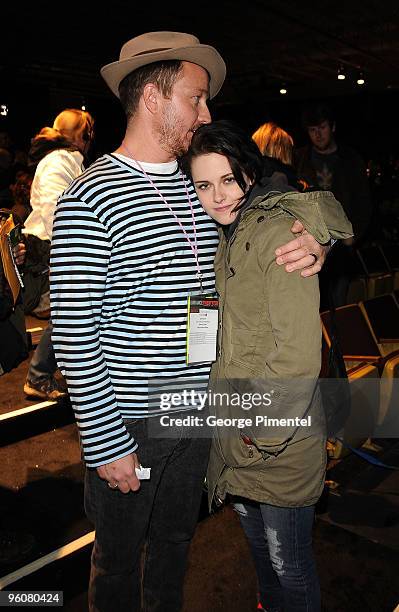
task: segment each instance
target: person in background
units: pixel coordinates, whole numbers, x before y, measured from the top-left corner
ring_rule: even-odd
[[[14,304],[13,295],[5,274],[2,258],[0,256],[0,375],[8,372],[15,368],[28,357],[28,340],[26,332],[24,316],[22,304],[21,291]],[[26,249],[22,243],[13,248],[15,260],[18,266],[22,266],[25,260]],[[10,210],[6,209],[0,208],[0,228],[7,221],[10,215]],[[13,218],[14,224],[17,220]]]
[[[242,129],[228,121],[219,121],[200,127],[194,134],[184,164],[192,179],[203,208],[219,225],[220,242],[215,259],[216,283],[222,317],[219,339],[218,359],[212,366],[209,388],[233,396],[239,388],[245,389],[245,395],[260,395],[273,388],[274,395],[271,407],[245,413],[238,409],[215,406],[216,416],[243,417],[267,414],[279,418],[311,417],[313,428],[282,426],[277,433],[269,427],[248,426],[229,432],[222,426],[216,430],[212,445],[207,477],[210,504],[215,497],[219,502],[231,495],[252,552],[258,576],[261,610],[278,612],[320,612],[320,591],[312,549],[312,533],[315,505],[323,489],[326,457],[321,398],[317,383],[321,361],[321,335],[318,276],[303,279],[298,273],[288,274],[275,263],[275,248],[289,236],[293,216],[299,216],[303,225],[317,234],[322,215],[328,236],[318,235],[319,240],[348,238],[352,233],[352,228],[342,208],[332,195],[324,192],[299,193],[286,183],[284,187],[278,172],[264,174],[264,161],[256,145]],[[338,213],[330,215],[333,207]]]
[[[12,199],[11,185],[13,181],[12,166],[12,156],[8,149],[4,148],[0,148],[0,208],[10,208],[12,205],[13,197]]]
[[[252,134],[252,138],[257,145],[262,155],[277,159],[286,165],[292,166],[292,152],[294,143],[291,136],[274,122],[267,122],[263,124]]]
[[[29,156],[29,164],[36,167],[30,193],[30,203],[32,210],[25,222],[24,234],[27,246],[27,255],[24,271],[25,292],[24,299],[25,313],[31,313],[40,318],[50,317],[49,286],[48,276],[50,248],[54,216],[58,198],[72,181],[83,172],[85,159],[94,135],[94,119],[88,112],[76,109],[65,109],[55,119],[52,127],[44,127],[32,140]],[[61,379],[54,376],[57,369],[57,365],[51,340],[52,324],[50,320],[32,357],[24,388],[25,394],[29,397],[52,400],[58,400],[66,395],[66,389]]]
[[[29,172],[21,172],[18,177],[14,185],[11,186],[11,189],[13,197],[13,204],[11,208],[11,211],[18,222],[23,227],[26,220],[32,210],[30,203],[30,194],[33,177]]]
[[[28,357],[28,342],[21,299],[18,298],[16,304],[13,303],[12,294],[5,277],[1,257],[0,259],[0,377],[9,373]],[[33,550],[36,544],[34,536],[24,530],[11,530],[7,524],[7,517],[0,511],[0,563],[7,564],[23,561]],[[14,254],[17,264],[23,266],[26,251],[25,244],[21,243],[14,248]],[[0,209],[0,227],[9,216],[9,210]],[[7,504],[2,504],[2,511]]]
[[[149,611],[178,612],[182,604],[182,589],[189,547],[197,523],[209,450],[209,439],[185,436],[181,428],[177,437],[152,437],[151,432],[157,417],[165,413],[153,394],[161,379],[164,385],[184,384],[186,389],[206,389],[211,363],[186,363],[187,299],[192,292],[214,292],[213,262],[218,240],[215,224],[202,210],[193,186],[181,170],[177,161],[187,150],[197,128],[211,121],[207,101],[219,92],[225,77],[225,64],[217,50],[187,33],[162,31],[142,34],[124,43],[118,60],[104,66],[100,72],[113,93],[119,98],[126,115],[126,131],[119,147],[111,154],[105,154],[72,183],[60,199],[54,221],[50,275],[54,346],[60,369],[65,375],[79,431],[86,468],[85,507],[96,533],[92,555],[89,594],[90,611],[123,612],[144,609]],[[279,249],[279,263],[313,274],[320,269],[326,250],[311,235],[301,235]],[[140,466],[151,469],[150,478],[140,482],[137,472]],[[175,408],[179,413],[188,409],[183,403]]]
[[[280,178],[286,186],[287,184],[299,191],[304,191],[309,185],[302,179],[298,179],[293,168],[293,152],[294,142],[291,136],[283,129],[273,122],[265,122],[252,134],[252,138],[257,145],[260,151],[264,157],[265,169],[269,168],[269,173],[280,172]]]
[[[332,250],[320,277],[321,309],[346,305],[347,295],[354,266],[354,246],[359,247],[366,235],[372,216],[372,204],[365,162],[354,149],[336,140],[336,123],[331,108],[327,105],[317,103],[304,108],[302,115],[302,123],[311,143],[294,152],[294,165],[297,175],[307,181],[311,187],[331,191],[343,207],[354,228],[354,237],[339,243]]]

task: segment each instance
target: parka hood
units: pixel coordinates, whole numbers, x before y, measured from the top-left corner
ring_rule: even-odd
[[[332,239],[345,239],[353,236],[353,228],[342,207],[330,191],[316,191],[304,193],[295,192],[277,193],[273,191],[269,191],[262,195],[253,194],[247,210],[252,209],[262,209],[266,211],[271,211],[277,207],[288,213],[301,222],[309,233],[313,235],[320,244],[327,244]]]

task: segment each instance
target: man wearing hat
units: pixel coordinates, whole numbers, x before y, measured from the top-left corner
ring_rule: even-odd
[[[170,32],[151,32],[129,40],[121,49],[120,60],[101,68],[102,76],[120,101],[127,115],[127,132],[118,150],[102,157],[69,187],[60,199],[55,217],[51,257],[51,289],[54,347],[59,365],[67,380],[86,465],[85,508],[96,529],[89,592],[89,610],[130,612],[141,609],[141,590],[146,611],[178,612],[182,604],[182,587],[189,545],[196,526],[209,447],[209,439],[185,435],[178,425],[170,436],[153,437],[150,427],[164,413],[151,393],[161,385],[205,391],[211,363],[186,363],[187,298],[190,294],[215,293],[213,263],[218,237],[214,222],[204,213],[192,186],[175,161],[188,149],[194,130],[211,120],[206,101],[217,94],[225,79],[225,63],[217,51],[189,34]],[[319,271],[325,250],[310,236],[302,236],[284,247],[277,262],[307,269],[304,276]],[[179,412],[197,407],[183,399],[172,408]]]

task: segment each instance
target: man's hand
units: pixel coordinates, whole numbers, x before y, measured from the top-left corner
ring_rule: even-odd
[[[140,464],[136,453],[131,453],[131,454],[104,465],[97,468],[97,473],[102,479],[107,481],[111,489],[118,489],[123,493],[127,493],[130,491],[137,491],[140,487],[140,482],[136,475],[135,470]]]
[[[26,254],[26,248],[25,243],[21,242],[13,248],[13,252],[16,262],[18,266],[23,265],[25,260]]]
[[[330,246],[324,246],[319,244],[311,234],[308,234],[301,222],[296,220],[291,229],[292,233],[301,235],[275,250],[277,265],[285,265],[286,272],[291,272],[297,270],[301,270],[301,276],[308,277],[318,273],[321,269],[325,261],[326,256],[330,249]]]

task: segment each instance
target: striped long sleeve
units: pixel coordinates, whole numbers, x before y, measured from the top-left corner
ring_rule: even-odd
[[[114,156],[106,155],[94,164],[70,186],[58,202],[54,223],[50,268],[51,307],[54,329],[52,338],[58,364],[66,379],[79,431],[85,462],[90,467],[97,467],[135,451],[138,443],[131,439],[124,424],[125,420],[159,415],[161,407],[152,405],[149,399],[154,381],[183,379],[189,385],[208,380],[209,364],[185,365],[185,346],[187,295],[192,292],[198,293],[197,269],[191,248],[175,219],[143,174]],[[152,179],[167,199],[188,233],[193,237],[192,216],[183,179],[175,164],[161,164],[161,172],[152,174]],[[195,215],[200,262],[206,292],[214,291],[213,261],[218,239],[215,225],[204,213],[195,195],[193,187],[188,185]]]

